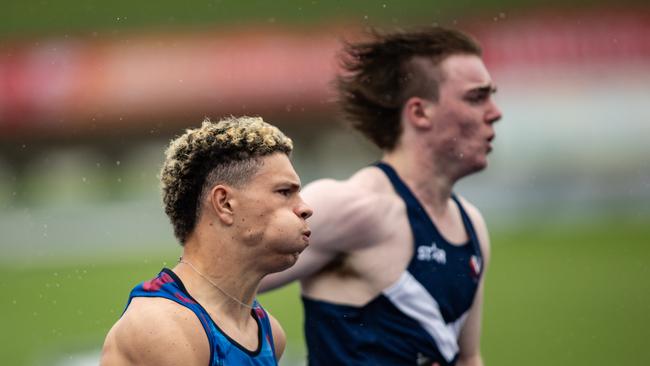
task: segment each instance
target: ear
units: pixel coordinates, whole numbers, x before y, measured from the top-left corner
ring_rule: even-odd
[[[234,222],[233,215],[233,189],[224,185],[216,185],[211,190],[208,198],[210,206],[215,216],[226,225],[230,225]]]
[[[430,129],[432,126],[432,121],[431,117],[435,114],[436,103],[419,97],[411,97],[405,102],[402,113],[403,119],[412,126],[417,129]]]

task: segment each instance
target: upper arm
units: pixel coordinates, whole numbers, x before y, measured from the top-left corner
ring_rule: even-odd
[[[483,270],[479,285],[471,308],[465,323],[461,331],[459,339],[460,352],[458,364],[461,366],[472,365],[483,365],[480,350],[480,339],[483,301],[484,295],[484,280],[490,257],[490,241],[487,226],[479,210],[467,201],[461,199],[463,204],[472,222],[478,238],[483,258]]]
[[[376,235],[378,218],[381,208],[376,207],[376,201],[372,196],[367,194],[353,181],[340,182],[328,179],[323,179],[307,185],[301,193],[305,202],[313,208],[313,215],[309,218],[308,223],[311,230],[310,244],[300,255],[294,266],[282,272],[268,275],[263,280],[260,287],[260,293],[310,276],[324,267],[340,254],[348,252],[362,246],[366,246],[377,241],[370,236]]]
[[[267,312],[270,322],[270,326],[271,326],[274,345],[275,351],[275,356],[277,361],[279,361],[283,354],[285,349],[286,343],[286,335],[283,329],[279,323],[271,314]]]
[[[107,335],[102,352],[101,361],[101,366],[129,366],[134,365],[145,366],[152,365],[169,366],[181,364],[186,365],[205,365],[209,363],[209,344],[205,335],[196,328],[201,326],[199,321],[190,310],[182,307],[166,299],[158,298],[135,298],[123,316],[112,328]]]
[[[114,366],[123,365],[134,365],[135,361],[132,356],[130,348],[128,346],[130,343],[130,335],[123,332],[120,321],[118,321],[110,330],[106,337],[103,347],[101,357],[101,365],[109,366],[116,365]]]

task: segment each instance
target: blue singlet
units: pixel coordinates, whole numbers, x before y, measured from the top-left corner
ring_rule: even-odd
[[[131,291],[127,308],[134,297],[159,297],[168,299],[193,311],[200,321],[208,338],[210,349],[210,366],[237,365],[272,366],[277,365],[274,346],[269,318],[265,310],[255,301],[251,314],[258,323],[258,349],[254,351],[249,351],[232,339],[219,328],[206,311],[187,291],[181,281],[173,271],[164,268],[156,278],[138,285]]]

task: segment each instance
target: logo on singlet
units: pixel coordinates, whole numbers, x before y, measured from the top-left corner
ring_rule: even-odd
[[[446,264],[446,252],[442,249],[437,247],[435,242],[432,242],[430,246],[423,245],[418,247],[418,251],[417,256],[418,260],[423,261],[431,261],[433,260],[440,264]]]
[[[480,275],[481,271],[482,264],[481,260],[478,256],[474,255],[473,254],[470,258],[470,262],[469,262],[472,273],[474,277],[478,277]]]

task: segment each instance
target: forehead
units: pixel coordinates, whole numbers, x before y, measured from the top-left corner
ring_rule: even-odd
[[[300,184],[299,178],[293,167],[292,163],[286,154],[278,152],[261,158],[263,163],[256,173],[252,176],[251,183],[268,183],[273,184],[285,181],[293,183]]]
[[[487,86],[492,84],[492,80],[490,75],[481,58],[474,55],[451,55],[440,63],[440,71],[442,75],[442,86],[464,89],[470,89],[482,86]]]

